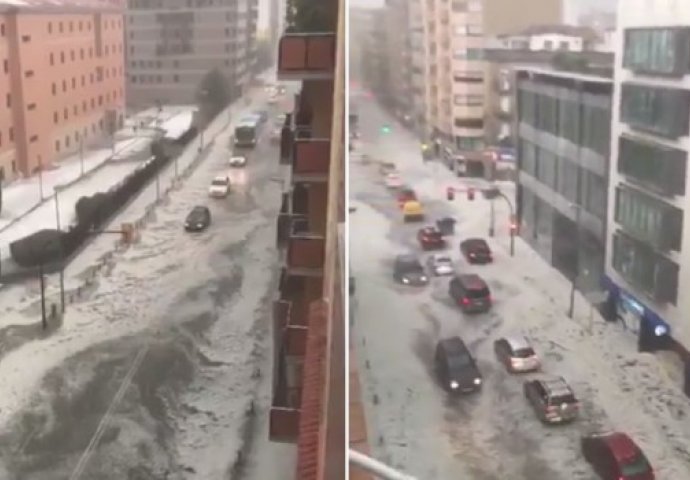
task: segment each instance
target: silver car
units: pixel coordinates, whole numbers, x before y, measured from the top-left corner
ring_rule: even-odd
[[[494,349],[497,359],[504,364],[507,370],[512,373],[532,372],[540,369],[541,365],[539,358],[527,338],[523,336],[516,335],[497,339],[494,343]]]
[[[432,275],[438,276],[442,276],[451,275],[454,273],[454,266],[451,257],[446,254],[440,253],[431,255],[427,259],[427,266]]]
[[[540,420],[545,423],[553,424],[570,422],[575,420],[579,415],[579,403],[574,393],[563,377],[555,377],[553,378],[527,381],[523,384],[524,394]]]

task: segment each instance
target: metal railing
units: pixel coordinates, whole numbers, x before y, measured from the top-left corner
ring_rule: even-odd
[[[349,463],[367,471],[378,478],[386,480],[417,480],[415,477],[405,474],[394,469],[377,460],[367,456],[362,453],[352,449],[350,449],[348,455]]]

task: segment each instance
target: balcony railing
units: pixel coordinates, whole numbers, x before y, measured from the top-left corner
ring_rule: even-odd
[[[325,238],[321,235],[306,231],[307,225],[301,221],[293,225],[293,233],[289,238],[286,259],[288,271],[291,275],[312,276],[321,276],[323,272],[323,266],[325,258]]]
[[[336,61],[336,33],[285,33],[280,40],[278,60],[278,79],[287,80],[329,79],[333,77]]]
[[[292,178],[293,182],[324,182],[328,180],[330,161],[330,154],[331,144],[330,139],[310,139],[299,138],[293,143],[292,160]]]

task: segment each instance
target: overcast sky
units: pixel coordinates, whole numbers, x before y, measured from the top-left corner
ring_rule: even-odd
[[[566,9],[566,21],[570,23],[574,23],[580,13],[588,10],[592,8],[612,10],[611,11],[615,10],[617,4],[617,0],[565,0]],[[351,6],[365,7],[369,6],[374,7],[383,5],[384,0],[347,0]],[[528,4],[529,0],[513,0],[516,1],[524,1]]]

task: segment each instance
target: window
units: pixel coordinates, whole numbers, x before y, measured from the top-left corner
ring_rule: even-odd
[[[65,80],[63,80],[62,83],[62,91],[65,92],[67,91],[67,84]]]
[[[606,220],[607,200],[608,193],[606,181],[598,175],[586,169],[581,169],[580,195],[582,206],[589,212],[593,214],[602,220]]]
[[[623,85],[621,99],[621,120],[633,128],[671,138],[677,138],[687,135],[689,129],[690,101],[690,91],[678,89],[651,87],[627,83]]]
[[[65,138],[65,147],[68,148],[70,147],[70,138],[71,137],[67,136]]]
[[[28,78],[30,78],[34,76],[34,71],[32,70],[27,70],[25,73],[25,77]]]
[[[565,198],[571,202],[579,205],[580,203],[578,196],[580,170],[577,165],[568,159],[569,158],[558,156],[558,164],[557,191]]]
[[[72,89],[76,89],[76,79],[77,78],[73,77],[71,82],[72,86]]]
[[[467,26],[467,31],[468,35],[473,36],[482,36],[483,34],[483,29],[481,25],[473,25],[473,24]]]
[[[68,110],[66,107],[63,112],[63,117],[66,121],[67,120],[69,116]]]
[[[179,81],[179,75],[175,74],[173,77],[173,81],[176,83],[180,82]]]
[[[553,42],[550,40],[545,40],[544,43],[544,50],[553,50]]]
[[[12,103],[11,100],[11,94],[7,93],[9,94],[6,94],[6,105],[9,109],[10,108]]]
[[[50,64],[51,66],[54,65],[54,54],[52,53],[50,53],[49,58]]]
[[[60,52],[60,59],[61,63],[65,64],[65,56],[64,52]]]
[[[542,183],[550,187],[555,190],[557,187],[557,170],[558,168],[556,155],[547,150],[540,147],[537,152],[537,158],[538,158],[536,178]]]
[[[70,52],[70,60],[73,61],[75,60],[75,52],[76,51],[72,50]]]
[[[29,143],[34,143],[38,140],[38,136],[36,135],[32,135],[34,136],[31,136],[29,140],[31,142]]]
[[[581,115],[581,106],[575,99],[559,98],[558,101],[558,113],[559,117],[558,128],[558,135],[562,138],[569,140],[575,145],[579,145],[580,141],[580,127],[582,123],[580,119]],[[610,129],[610,126],[606,126],[606,130]]]
[[[569,43],[566,41],[560,41],[559,44],[559,49],[561,50],[565,50],[565,51],[569,50]]]
[[[451,6],[451,10],[454,12],[465,12],[468,10],[468,6],[466,1],[457,1],[457,0],[452,2]]]
[[[48,33],[51,34],[52,34],[52,22],[48,22]]]
[[[615,219],[625,231],[641,241],[648,243],[658,249],[680,251],[682,235],[683,214],[682,210],[639,191],[628,187],[618,187],[616,190]]]
[[[667,147],[663,145],[622,136],[619,140],[619,146],[617,167],[619,173],[626,176],[629,181],[638,183],[663,195],[684,195],[687,166],[687,153],[683,150]]]
[[[55,83],[53,82],[51,86],[51,91],[53,95],[56,95],[57,91],[57,87]]]
[[[21,36],[22,42],[26,43],[30,41],[31,40],[31,36],[27,35],[23,35],[22,38]]]
[[[7,59],[4,59],[3,62],[3,68],[5,73],[8,73],[9,71],[9,63]]]
[[[58,124],[59,120],[59,116],[58,112],[54,112],[54,123],[57,124]]]
[[[608,105],[604,106],[596,106],[589,104],[583,104],[582,109],[582,146],[586,147],[606,157],[609,155],[610,143],[610,127],[611,117]],[[607,99],[602,99],[602,103],[607,102]]]
[[[60,140],[56,140],[55,143],[55,150],[56,152],[60,152]]]
[[[14,141],[14,132],[13,127],[10,127],[9,132],[9,141],[12,142]]]
[[[455,128],[479,129],[483,129],[484,125],[484,121],[483,118],[455,118],[454,122]]]
[[[530,175],[536,177],[537,169],[537,148],[531,143],[527,141],[521,140],[520,143],[520,170],[521,170]]]
[[[623,61],[623,67],[638,73],[653,73],[677,76],[681,76],[689,71],[690,28],[645,28],[643,29],[629,29],[625,30]]]
[[[678,279],[678,265],[666,258],[656,253],[648,246],[620,232],[616,232],[613,237],[613,248],[612,263],[615,270],[632,285],[641,290],[658,302],[670,303],[675,305],[677,301]]]
[[[470,8],[468,8],[470,12],[481,12],[482,10],[482,4],[480,0],[470,0],[468,6]]]

